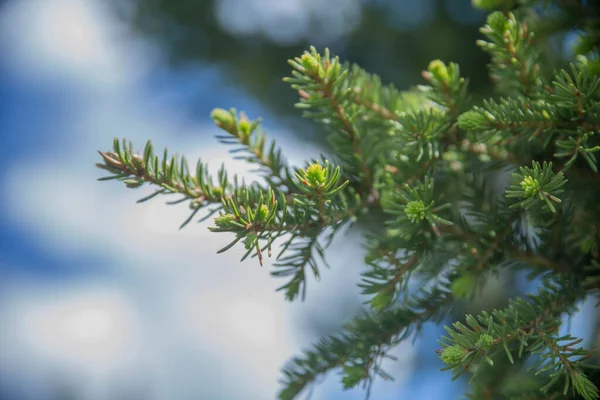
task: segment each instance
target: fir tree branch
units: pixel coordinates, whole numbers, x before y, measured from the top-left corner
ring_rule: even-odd
[[[288,193],[297,192],[295,185],[292,184],[292,176],[288,168],[287,163],[280,149],[276,148],[275,141],[272,141],[267,152],[265,146],[267,142],[267,137],[259,130],[261,120],[249,120],[245,114],[241,113],[239,119],[234,108],[229,111],[221,109],[215,109],[211,114],[215,124],[226,132],[231,136],[217,136],[221,143],[228,144],[242,144],[241,148],[231,150],[232,153],[238,153],[243,151],[248,155],[233,157],[236,159],[242,159],[250,163],[257,163],[267,170],[266,179],[270,186],[274,189],[280,185],[284,185]]]
[[[539,52],[532,44],[534,34],[527,31],[527,23],[517,21],[513,13],[494,12],[488,16],[486,25],[479,30],[490,41],[478,40],[477,44],[485,51],[489,52],[492,57],[492,62],[489,67],[491,75],[501,89],[527,95],[532,94],[537,90],[537,83],[536,78],[539,74]],[[518,80],[512,79],[516,75]]]
[[[312,350],[305,351],[302,358],[296,357],[283,369],[284,381],[284,388],[279,395],[281,400],[293,399],[319,376],[334,368],[343,367],[344,376],[342,380],[346,388],[353,387],[361,383],[369,383],[375,375],[388,377],[383,371],[371,372],[377,358],[414,333],[419,331],[424,322],[437,319],[451,303],[452,297],[446,288],[439,287],[429,290],[423,290],[420,295],[410,300],[406,306],[386,310],[378,314],[365,314],[356,318],[347,326],[343,334],[324,338],[314,345]]]
[[[421,252],[416,252],[407,257],[405,261],[396,256],[397,249],[389,249],[384,246],[387,243],[375,242],[376,247],[365,257],[365,261],[372,268],[362,274],[362,282],[358,286],[362,288],[362,294],[375,294],[370,301],[370,305],[375,311],[379,312],[395,303],[397,299],[398,293],[406,289],[410,272],[418,266]]]
[[[517,340],[519,344],[518,353],[519,357],[525,352],[539,355],[541,360],[532,367],[548,375],[549,383],[541,390],[546,393],[562,377],[566,377],[564,395],[572,382],[573,390],[588,400],[597,399],[598,391],[581,370],[578,364],[590,356],[592,352],[579,348],[572,347],[581,342],[569,335],[561,337],[556,336],[560,322],[559,318],[561,314],[573,308],[573,304],[585,294],[572,282],[569,286],[570,290],[564,290],[560,287],[547,286],[540,290],[537,295],[529,295],[529,301],[518,297],[512,301],[507,309],[490,313],[484,312],[476,318],[467,314],[466,321],[467,325],[457,322],[453,324],[453,329],[446,327],[449,337],[443,337],[443,350],[439,351],[442,361],[448,365],[447,369],[453,369],[454,380],[467,371],[469,366],[477,361],[481,360],[493,365],[490,355],[495,350],[504,349],[509,360],[513,363],[513,355],[507,344]]]
[[[254,248],[261,264],[262,260],[260,242],[261,238],[266,239],[268,249],[272,242],[286,232],[292,232],[292,239],[307,232],[314,232],[315,239],[323,228],[329,224],[336,224],[354,216],[358,207],[350,205],[341,191],[348,183],[338,184],[341,175],[339,167],[332,168],[326,159],[323,166],[318,162],[311,163],[306,169],[300,169],[295,173],[296,179],[292,183],[298,192],[292,195],[293,200],[291,204],[286,203],[284,192],[279,192],[280,201],[276,201],[276,194],[270,189],[268,193],[249,196],[249,191],[242,187],[234,198],[228,198],[223,203],[224,213],[214,220],[217,226],[209,229],[216,232],[235,232],[237,237],[226,249],[244,237],[247,252],[242,259],[246,258]],[[291,262],[295,269],[303,268],[308,259],[303,263]],[[334,197],[340,197],[340,202],[331,202]],[[270,201],[268,205],[263,199]],[[290,241],[284,248],[289,247]]]
[[[96,164],[97,167],[108,171],[113,174],[98,180],[109,180],[114,179],[123,181],[128,188],[138,188],[146,182],[161,187],[152,194],[141,199],[137,202],[144,202],[159,195],[168,194],[180,194],[184,196],[179,202],[189,201],[189,206],[193,210],[190,216],[179,228],[186,226],[200,209],[210,204],[219,204],[225,198],[230,195],[231,188],[227,180],[227,174],[223,167],[219,172],[219,186],[213,185],[212,179],[206,171],[206,166],[199,160],[197,164],[196,175],[192,176],[189,172],[189,168],[184,157],[179,160],[177,156],[169,158],[166,148],[162,160],[154,155],[152,144],[147,142],[144,152],[143,157],[133,152],[133,144],[129,141],[129,147],[124,139],[121,145],[119,140],[115,138],[112,152],[99,152],[105,164]],[[208,215],[212,215],[219,207]]]
[[[360,94],[361,92],[361,88],[355,88],[354,90],[356,94],[354,98],[354,102],[359,105],[377,114],[381,117],[388,120],[396,120],[396,116],[394,113],[383,106],[375,103],[369,102],[368,100],[361,98]]]
[[[502,98],[498,101],[492,99],[484,100],[483,107],[476,106],[470,111],[465,112],[459,116],[458,122],[461,129],[487,133],[492,140],[494,135],[499,135],[502,139],[506,139],[516,134],[523,136],[536,134],[543,130],[548,136],[552,131],[564,128],[551,119],[551,115],[555,112],[553,105],[536,103],[526,98]]]
[[[303,72],[317,84],[316,91],[320,98],[329,101],[331,109],[334,111],[334,115],[341,124],[352,145],[353,153],[359,163],[363,181],[363,190],[369,191],[372,186],[372,180],[371,173],[365,161],[365,156],[361,148],[359,140],[359,134],[354,125],[350,120],[343,106],[338,100],[333,88],[333,83],[336,81],[330,77],[325,76],[338,67],[339,63],[337,59],[330,62],[329,52],[326,48],[322,65],[319,55],[313,47],[310,53],[305,53],[302,57]],[[318,68],[322,66],[322,69]]]
[[[338,155],[345,162],[343,165],[353,185],[358,185],[356,189],[362,197],[364,206],[377,199],[373,194],[373,169],[378,163],[376,156],[379,149],[387,151],[385,124],[371,119],[361,120],[361,112],[372,112],[361,105],[360,110],[356,109],[359,105],[354,102],[354,91],[357,86],[364,88],[371,86],[375,87],[364,97],[380,97],[386,99],[388,103],[398,104],[401,100],[396,90],[391,86],[378,90],[381,86],[378,78],[369,75],[359,68],[340,64],[339,59],[331,57],[327,48],[322,57],[315,48],[311,47],[310,51],[289,62],[294,69],[292,73],[293,77],[284,79],[300,94],[300,102],[295,106],[305,110],[304,115],[314,119],[328,127],[334,134],[329,137]],[[363,133],[358,126],[365,127]]]
[[[447,65],[440,60],[434,60],[428,65],[428,69],[422,72],[422,76],[432,86],[419,86],[419,89],[432,101],[447,109],[449,115],[449,119],[454,123],[459,113],[463,112],[465,104],[468,102],[468,81],[460,75],[460,69],[458,65],[452,62]],[[459,140],[455,138],[455,141]]]

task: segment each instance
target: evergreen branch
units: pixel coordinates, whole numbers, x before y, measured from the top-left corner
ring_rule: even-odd
[[[380,312],[391,305],[396,301],[398,293],[406,289],[411,270],[415,269],[418,265],[419,257],[420,254],[414,253],[407,257],[401,257],[406,260],[404,261],[397,257],[394,250],[386,249],[384,245],[376,242],[377,247],[372,250],[373,255],[368,255],[365,260],[371,269],[361,274],[363,283],[357,285],[362,288],[362,294],[375,294],[370,301],[370,305],[375,311]]]
[[[382,238],[375,237],[371,241],[365,261],[372,268],[362,274],[364,282],[358,285],[363,288],[363,294],[375,294],[370,303],[375,310],[380,311],[395,302],[400,291],[406,287],[412,271],[419,269],[419,275],[428,278],[437,277],[451,259],[459,262],[457,273],[451,280],[451,289],[455,298],[467,298],[474,292],[476,281],[480,277],[494,265],[493,261],[502,251],[507,239],[513,230],[511,224],[504,221],[504,228],[496,231],[488,228],[486,234],[474,234],[465,231],[454,225],[440,225],[441,240],[438,247],[431,243],[426,236],[419,241],[414,241],[414,235],[402,236],[402,232],[394,228],[388,230],[386,236]],[[396,255],[399,250],[406,253],[400,257]],[[429,276],[425,270],[427,266],[430,270]],[[435,257],[439,254],[439,260]]]
[[[317,252],[323,262],[327,265],[323,253],[325,249],[318,241],[318,233],[311,237],[304,243],[299,243],[295,240],[300,234],[296,233],[284,244],[280,256],[286,251],[292,251],[294,254],[281,258],[278,256],[277,262],[273,265],[278,269],[270,273],[272,276],[279,277],[292,276],[290,281],[276,289],[277,291],[284,290],[287,301],[293,301],[301,292],[301,300],[304,301],[306,294],[306,266],[310,267],[316,280],[320,281],[320,274],[316,258],[314,253]]]
[[[246,156],[236,156],[235,159],[242,159],[251,163],[257,163],[266,169],[268,173],[266,178],[271,187],[276,187],[283,184],[289,192],[295,189],[286,161],[280,149],[276,149],[274,141],[268,146],[269,150],[265,152],[265,146],[267,142],[266,136],[259,130],[260,120],[249,120],[245,114],[241,113],[239,119],[234,108],[229,111],[222,109],[215,109],[210,115],[218,126],[232,136],[217,136],[221,143],[228,144],[242,144],[242,148],[231,150],[232,154],[242,151],[246,152]]]
[[[557,196],[564,191],[562,188],[567,182],[562,172],[555,174],[552,169],[552,163],[548,163],[544,162],[542,167],[537,161],[533,161],[532,168],[526,167],[520,167],[520,173],[513,173],[513,182],[506,194],[506,198],[518,198],[523,199],[518,203],[514,203],[511,207],[519,207],[528,209],[532,209],[533,205],[540,201],[544,202],[547,207],[553,214],[557,211],[552,203],[560,203],[561,199]]]
[[[128,187],[138,187],[146,182],[161,186],[158,191],[140,200],[146,201],[160,194],[179,193],[185,195],[179,202],[188,200],[193,211],[182,227],[191,221],[200,208],[209,204],[221,203],[221,207],[212,210],[211,214],[222,208],[223,210],[215,220],[216,227],[210,228],[214,232],[236,232],[236,239],[218,252],[226,251],[242,239],[247,251],[242,260],[254,253],[262,266],[262,251],[268,248],[270,256],[272,242],[286,232],[290,232],[299,235],[307,231],[321,232],[327,225],[341,225],[356,215],[357,207],[351,208],[346,198],[339,204],[332,204],[327,198],[338,195],[347,183],[339,185],[340,171],[339,167],[331,168],[326,161],[324,168],[318,163],[313,163],[305,170],[300,170],[296,175],[300,180],[293,181],[295,193],[305,193],[309,199],[313,195],[315,200],[307,202],[296,198],[290,210],[284,192],[279,192],[279,200],[271,189],[265,191],[255,186],[251,187],[236,184],[230,185],[224,168],[219,173],[219,186],[213,186],[212,178],[207,175],[205,166],[199,160],[196,177],[190,176],[184,158],[179,164],[176,155],[169,160],[166,149],[161,163],[153,153],[151,142],[147,143],[143,157],[133,153],[133,146],[131,142],[128,147],[115,139],[113,152],[106,153],[100,152],[105,163],[97,166],[113,173],[112,179],[123,180]],[[292,299],[296,296],[288,292],[288,298]],[[284,260],[276,266],[285,266]],[[321,255],[323,249],[319,248]]]
[[[387,120],[396,120],[396,116],[393,112],[381,105],[376,103],[371,102],[361,97],[361,93],[362,91],[360,87],[354,89],[355,95],[354,102],[359,105],[377,114],[381,117]]]
[[[594,137],[600,130],[598,113],[600,109],[600,78],[590,74],[586,63],[581,62],[577,64],[571,64],[571,73],[561,70],[556,76],[552,84],[550,95],[557,108],[556,112],[563,121],[569,121],[578,123],[578,129],[568,135],[563,134],[555,142],[557,150],[554,156],[560,158],[568,158],[563,167],[564,170],[570,168],[581,155],[594,172],[598,171],[598,162],[594,153],[600,151],[600,142]]]
[[[354,198],[352,204],[342,190],[349,183],[338,184],[341,175],[339,166],[334,168],[325,160],[324,166],[317,162],[310,163],[306,168],[298,170],[292,183],[295,187],[292,204],[287,204],[283,192],[279,193],[279,202],[271,189],[265,194],[248,196],[249,191],[242,187],[235,197],[226,199],[223,203],[223,212],[215,220],[216,227],[208,228],[214,232],[231,232],[236,234],[236,239],[220,251],[227,250],[243,238],[246,251],[243,260],[252,254],[257,256],[262,266],[262,253],[266,248],[270,257],[272,242],[285,235],[289,235],[273,266],[278,269],[271,274],[278,277],[292,276],[291,280],[277,290],[285,290],[286,299],[293,301],[301,291],[303,300],[305,295],[305,269],[308,265],[312,270],[315,277],[319,280],[319,273],[315,251],[324,262],[324,250],[328,245],[322,246],[318,239],[325,228],[333,227],[328,243],[341,227],[354,218],[360,208],[360,198]],[[298,239],[306,236],[310,239],[306,243]]]
[[[460,76],[460,69],[458,65],[454,63],[450,63],[447,65],[440,60],[434,60],[428,65],[428,70],[422,72],[422,77],[429,82],[431,86],[420,86],[419,89],[426,94],[430,100],[446,108],[448,111],[450,119],[454,121],[460,113],[464,111],[464,107],[468,100],[467,88],[469,82],[464,78]]]
[[[492,78],[507,91],[514,91],[520,94],[532,94],[538,83],[536,78],[539,74],[539,51],[532,45],[533,33],[528,32],[526,23],[517,21],[513,13],[494,12],[488,16],[486,25],[479,30],[490,41],[478,40],[477,44],[484,50],[490,53],[492,57],[492,62],[489,66]],[[519,76],[518,80],[513,79],[514,75]]]
[[[351,72],[347,76],[347,86],[351,91],[351,99],[354,104],[358,106],[361,112],[365,110],[375,114],[380,120],[373,120],[373,122],[386,126],[387,122],[397,120],[397,112],[420,109],[427,106],[427,96],[423,96],[419,91],[412,90],[400,92],[394,85],[390,84],[384,86],[377,75],[370,74],[356,65],[349,66]],[[358,117],[354,120],[360,120]]]
[[[598,111],[600,107],[600,77],[596,75],[590,74],[589,69],[586,63],[580,62],[576,64],[571,63],[570,68],[570,73],[564,70],[560,70],[556,75],[552,83],[552,87],[550,97],[557,108],[565,110],[582,123],[586,122],[586,117],[591,114]],[[568,115],[564,119],[571,119]]]
[[[138,188],[146,182],[160,187],[156,192],[137,201],[144,202],[162,194],[180,194],[184,196],[179,202],[190,201],[190,207],[193,211],[190,217],[182,224],[180,228],[184,227],[200,209],[210,204],[219,204],[231,189],[223,166],[219,172],[219,186],[215,186],[211,177],[207,174],[205,165],[199,160],[197,164],[196,175],[192,176],[189,172],[189,168],[184,157],[179,160],[177,154],[169,159],[166,147],[161,161],[154,153],[152,144],[149,140],[144,149],[143,157],[134,153],[132,141],[128,146],[124,138],[122,143],[115,137],[112,152],[99,152],[105,164],[96,164],[97,167],[109,171],[112,175],[98,180],[107,180],[114,179],[123,181],[128,188]]]
[[[345,388],[353,387],[361,383],[368,385],[376,375],[388,378],[387,374],[380,370],[375,371],[376,360],[400,342],[419,330],[426,321],[435,320],[447,310],[452,298],[446,288],[437,287],[430,290],[422,290],[419,296],[411,299],[406,306],[389,309],[377,314],[365,314],[355,318],[347,325],[343,334],[330,336],[322,339],[314,345],[312,350],[305,351],[303,358],[295,357],[283,369],[283,389],[279,394],[280,399],[293,399],[318,377],[332,369],[342,367],[344,375],[342,379]]]
[[[418,162],[423,160],[426,155],[429,160],[440,158],[441,139],[447,134],[450,124],[448,119],[444,113],[435,109],[429,110],[420,110],[415,112],[401,113],[391,125],[389,132],[394,138],[393,142],[396,147],[403,149],[403,153]]]
[[[413,91],[401,92],[392,84],[383,85],[380,78],[377,75],[369,73],[358,66],[353,64],[344,66],[349,72],[345,78],[345,85],[350,91],[349,97],[352,103],[358,106],[359,113],[363,116],[372,116],[367,113],[363,114],[364,110],[377,115],[378,119],[372,118],[373,122],[380,123],[385,126],[386,122],[396,118],[396,111],[414,106],[420,106],[421,98]],[[360,118],[355,117],[354,120],[359,122]]]
[[[433,161],[434,160],[426,160],[428,161],[422,163],[416,173],[412,174],[409,178],[405,180],[405,184],[404,186],[399,189],[403,189],[407,186],[406,185],[411,186],[412,186],[417,182],[423,179],[424,174],[431,168]]]
[[[568,292],[557,286],[547,286],[539,290],[538,295],[529,295],[527,300],[520,298],[513,299],[508,308],[488,313],[484,311],[476,318],[470,315],[465,316],[467,325],[458,322],[454,323],[452,328],[445,327],[449,337],[443,337],[441,343],[445,348],[439,351],[441,360],[449,366],[443,369],[452,369],[455,380],[467,371],[469,366],[480,360],[493,365],[491,354],[497,350],[504,350],[510,362],[514,364],[513,353],[507,345],[511,342],[519,342],[518,353],[520,358],[524,352],[540,355],[540,361],[533,366],[538,372],[547,374],[549,383],[540,390],[547,392],[562,376],[566,379],[564,393],[565,395],[572,381],[573,390],[587,400],[597,399],[598,391],[581,370],[578,364],[590,356],[591,352],[581,348],[572,347],[581,342],[569,335],[560,337],[556,336],[560,323],[559,317],[562,313],[572,309],[574,302],[584,295],[573,281]]]
[[[545,382],[542,378],[523,367],[523,360],[515,360],[519,365],[513,365],[504,357],[497,356],[493,358],[494,364],[494,368],[485,370],[478,374],[478,379],[471,382],[471,392],[466,395],[467,399],[472,400],[492,400],[497,398],[501,399],[522,400],[559,400],[565,398],[563,394],[558,392],[550,393],[541,393],[539,389]]]
[[[423,182],[413,186],[405,185],[403,192],[390,192],[389,196],[382,200],[383,210],[388,214],[395,216],[395,219],[388,221],[387,224],[393,228],[397,229],[400,237],[413,237],[418,234],[423,234],[425,224],[429,227],[436,236],[440,236],[439,224],[446,225],[452,225],[452,222],[440,216],[441,211],[448,209],[451,205],[447,203],[437,206],[434,197],[434,182],[430,177],[426,176]]]
[[[323,57],[318,53],[315,48],[311,47],[309,52],[305,52],[301,57],[288,61],[294,69],[292,78],[286,78],[285,81],[292,83],[292,87],[300,93],[300,102],[295,106],[308,110],[316,109],[317,111],[305,112],[305,116],[314,118],[332,127],[337,132],[342,133],[349,142],[351,146],[350,154],[358,165],[361,183],[361,193],[366,194],[370,193],[372,186],[372,172],[367,163],[367,156],[364,152],[360,138],[360,134],[355,125],[345,106],[346,100],[353,89],[347,86],[352,79],[349,75],[349,68],[340,64],[338,57],[330,58],[329,49],[325,49]],[[345,154],[341,150],[339,154]]]
[[[556,121],[552,120],[551,116],[554,112],[554,106],[550,104],[540,104],[525,98],[502,98],[497,101],[492,99],[484,100],[482,107],[476,106],[471,110],[460,115],[458,119],[459,128],[486,134],[489,142],[495,144],[515,135],[522,137],[529,136],[528,139],[537,136],[542,130],[547,138],[551,138],[552,132],[574,130],[576,125],[572,124],[561,125]]]
[[[447,67],[441,60],[435,60],[430,63],[427,71],[423,71],[422,76],[433,86],[418,86],[419,91],[428,99],[447,109],[451,120],[455,119],[468,99],[467,92],[468,81],[461,77],[459,66],[451,62]],[[357,85],[353,90],[355,94],[353,101],[357,104],[375,113],[382,118],[391,121],[399,122],[399,116],[405,115],[407,111],[416,111],[407,104],[400,108],[402,101],[408,102],[407,96],[411,93],[400,93],[392,84],[382,89],[378,78],[369,76],[375,82],[372,89],[369,84],[366,89]],[[382,101],[390,102],[396,106],[393,111],[380,104],[365,97],[370,97]],[[424,109],[420,103],[416,109]],[[356,74],[358,75],[364,71],[360,70]],[[424,107],[425,110],[432,107]],[[405,113],[399,113],[401,109]],[[380,88],[379,92],[376,88]]]
[[[547,102],[524,97],[493,99],[485,100],[482,107],[477,105],[471,110],[460,115],[458,121],[460,128],[485,135],[489,145],[514,146],[521,140],[531,141],[543,133],[542,147],[546,147],[556,137],[554,144],[558,151],[553,156],[568,159],[562,169],[570,168],[579,156],[583,157],[593,171],[597,171],[597,160],[594,154],[600,150],[597,140],[591,138],[599,130],[598,113],[600,106],[600,78],[590,77],[584,63],[571,66],[571,75],[563,70],[557,74],[551,87],[546,88],[553,101]]]
[[[365,188],[369,188],[372,186],[371,177],[371,173],[364,160],[364,156],[359,143],[359,135],[355,127],[347,116],[344,107],[337,101],[330,84],[320,77],[316,77],[315,79],[321,86],[323,93],[323,98],[329,99],[331,106],[334,110],[338,118],[341,122],[352,144],[353,153],[359,161],[364,181]],[[326,61],[328,58],[326,55]]]

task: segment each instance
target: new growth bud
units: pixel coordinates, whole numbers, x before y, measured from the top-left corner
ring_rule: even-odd
[[[463,358],[466,354],[467,350],[460,346],[454,345],[448,347],[444,349],[440,356],[441,361],[445,364],[450,365],[455,365],[461,362]]]
[[[318,187],[322,186],[325,182],[326,178],[327,168],[323,168],[322,164],[316,163],[311,163],[306,170],[306,179],[309,185],[313,187]]]
[[[239,122],[239,126],[241,133],[242,138],[246,138],[250,136],[252,132],[252,127],[250,122],[247,117],[243,114],[242,114]]]
[[[222,128],[227,131],[231,131],[235,128],[236,120],[234,115],[230,112],[226,110],[219,108],[215,108],[211,113],[211,117],[217,126]]]
[[[428,71],[432,74],[434,78],[445,85],[448,85],[450,79],[447,66],[439,59],[431,61],[428,67]]]
[[[267,205],[263,204],[262,204],[260,208],[256,211],[258,221],[264,221],[268,215],[270,211]]]
[[[477,344],[481,349],[486,349],[493,345],[494,341],[493,337],[487,333],[483,333],[479,338]]]
[[[530,176],[526,176],[521,182],[520,184],[525,193],[526,196],[532,196],[536,194],[540,189],[540,185],[538,180]]]
[[[234,222],[236,222],[237,219],[235,215],[229,213],[227,214],[222,214],[214,219],[215,224],[220,228],[226,229],[233,228],[237,226]]]
[[[413,223],[417,223],[421,221],[425,218],[425,212],[426,208],[424,203],[420,200],[416,200],[408,203],[405,207],[405,213],[409,220]]]
[[[301,59],[302,65],[305,69],[305,71],[308,76],[318,76],[319,74],[320,65],[318,61],[315,57],[308,53],[306,53],[301,56]]]
[[[212,192],[214,196],[219,197],[221,197],[223,194],[224,193],[222,188],[217,186],[216,186],[212,188]]]

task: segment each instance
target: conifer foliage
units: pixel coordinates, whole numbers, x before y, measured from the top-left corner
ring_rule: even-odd
[[[182,156],[156,155],[149,141],[143,152],[135,154],[133,144],[115,139],[112,151],[100,153],[103,163],[97,165],[111,173],[105,179],[118,179],[131,189],[150,183],[157,191],[139,202],[163,195],[179,195],[173,203],[187,202],[191,211],[182,228],[203,211],[205,218],[214,217],[211,231],[229,233],[233,240],[218,252],[242,245],[246,251],[242,259],[255,256],[263,266],[276,240],[282,245],[270,264],[287,300],[304,299],[308,274],[318,278],[326,261],[325,249],[341,229],[380,211],[385,217],[385,225],[365,236],[365,267],[359,287],[369,299],[367,310],[354,318],[339,334],[323,338],[283,368],[281,399],[295,399],[327,371],[341,369],[344,388],[370,387],[375,378],[392,379],[380,366],[390,349],[420,331],[425,322],[442,322],[457,305],[481,295],[489,279],[505,270],[521,270],[542,282],[537,292],[512,298],[507,308],[481,312],[447,326],[438,351],[442,369],[451,371],[453,380],[463,375],[471,376],[469,399],[598,399],[598,356],[579,339],[561,330],[565,317],[574,313],[582,300],[600,293],[600,180],[598,159],[600,124],[600,10],[596,2],[580,1],[541,2],[508,0],[479,0],[473,5],[490,11],[477,44],[490,55],[489,71],[498,95],[474,104],[469,96],[468,81],[455,63],[433,60],[423,73],[424,85],[405,91],[383,84],[378,77],[313,47],[290,62],[292,75],[285,79],[299,95],[298,107],[304,116],[327,128],[335,159],[314,158],[298,169],[289,166],[281,150],[261,131],[260,122],[234,110],[215,109],[211,116],[223,133],[218,139],[240,158],[257,167],[264,179],[250,184],[229,177],[224,166],[212,176],[201,160],[192,171]],[[535,30],[558,29],[569,20],[577,29],[575,56],[568,65],[548,65],[544,40],[536,40]],[[418,293],[408,289],[409,280],[421,283]]]

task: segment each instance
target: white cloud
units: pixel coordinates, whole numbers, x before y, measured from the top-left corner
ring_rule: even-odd
[[[315,43],[330,43],[351,32],[360,20],[361,0],[332,0],[325,2],[318,0],[221,0],[217,2],[216,16],[225,29],[245,35],[258,33],[264,35],[274,42],[285,43],[294,43],[301,40],[307,39]]]
[[[151,62],[149,48],[138,45],[134,48],[128,44],[127,39],[107,17],[102,7],[107,5],[95,0],[21,0],[8,2],[0,15],[0,47],[11,56],[2,58],[16,75],[29,79],[59,79],[105,90],[116,85],[124,85],[140,77]]]
[[[81,286],[69,291],[73,293],[57,293],[44,286],[35,288],[35,294],[29,293],[26,299],[12,308],[14,314],[5,316],[11,322],[10,329],[17,331],[21,335],[18,339],[24,343],[29,351],[51,359],[78,366],[85,365],[92,367],[111,368],[123,361],[136,346],[134,338],[139,335],[134,326],[135,313],[118,294]],[[53,302],[45,302],[49,296],[55,297]],[[7,347],[2,354],[7,354],[11,351]]]
[[[76,286],[60,284],[53,287],[29,280],[18,285],[4,285],[0,318],[3,327],[0,351],[3,355],[0,367],[2,377],[13,384],[25,379],[35,387],[48,378],[77,382],[77,378],[83,379],[73,385],[79,391],[91,390],[84,398],[93,398],[93,391],[98,392],[106,388],[103,381],[113,379],[123,369],[133,371],[135,366],[144,365],[145,350],[141,341],[141,329],[137,312],[120,291],[97,284]]]

